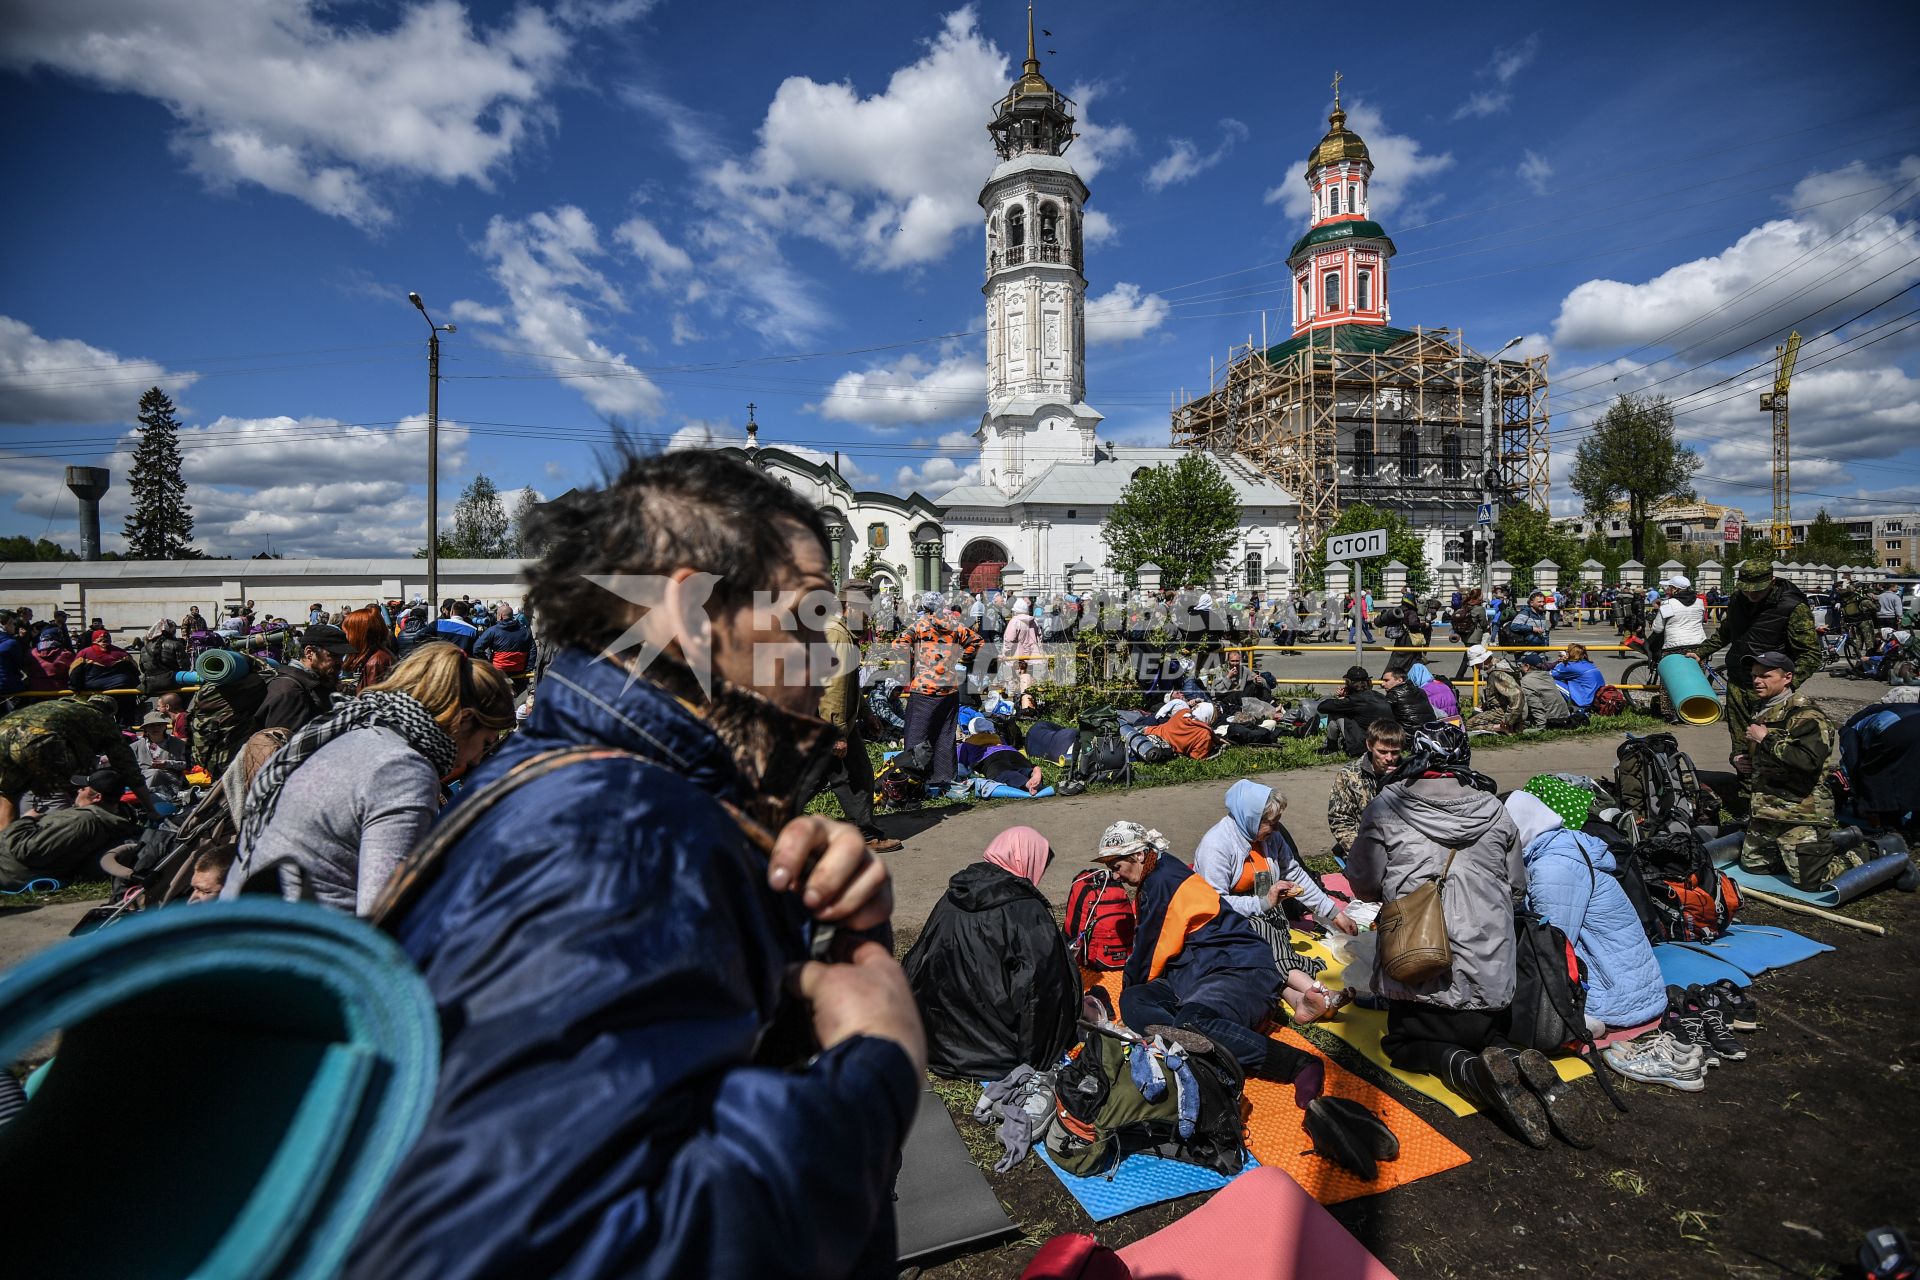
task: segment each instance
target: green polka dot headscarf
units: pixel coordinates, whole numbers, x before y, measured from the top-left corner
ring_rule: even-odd
[[[1562,819],[1566,828],[1577,831],[1585,825],[1591,811],[1593,796],[1588,790],[1563,778],[1552,775],[1539,775],[1529,780],[1524,789],[1540,800]]]

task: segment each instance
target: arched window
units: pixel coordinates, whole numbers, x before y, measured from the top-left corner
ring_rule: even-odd
[[[1361,428],[1355,432],[1353,439],[1353,473],[1358,477],[1372,477],[1374,473],[1374,437],[1370,428]]]
[[[1310,277],[1303,277],[1300,282],[1300,315],[1302,319],[1310,318],[1313,312]]]
[[[1347,187],[1347,206],[1350,212],[1358,214],[1359,210],[1359,205],[1356,198],[1356,186],[1350,183]]]
[[[1323,279],[1322,299],[1325,311],[1338,311],[1341,307],[1340,274],[1334,270],[1324,274]]]
[[[1249,587],[1257,587],[1261,585],[1262,560],[1258,553],[1250,553],[1245,557],[1244,566],[1244,584]]]
[[[1465,544],[1460,538],[1452,538],[1445,541],[1443,551],[1443,559],[1459,563],[1465,561]]]
[[[1026,220],[1024,206],[1016,205],[1009,209],[1007,216],[1008,222],[1008,243],[1010,247],[1019,247],[1025,245]]]
[[[1399,441],[1399,464],[1401,479],[1410,481],[1418,478],[1420,467],[1420,447],[1417,433],[1410,429],[1402,431]]]
[[[1356,276],[1356,310],[1368,311],[1373,309],[1372,292],[1372,272],[1367,269],[1360,269]]]
[[[1441,451],[1441,470],[1443,478],[1449,480],[1459,480],[1463,478],[1463,468],[1462,447],[1460,439],[1457,435],[1450,434],[1443,439]]]
[[[1050,202],[1041,203],[1038,222],[1039,228],[1039,243],[1051,245],[1058,243],[1059,210],[1057,205]]]
[[[1341,212],[1341,195],[1339,186],[1333,186],[1329,192],[1329,216],[1338,216]]]

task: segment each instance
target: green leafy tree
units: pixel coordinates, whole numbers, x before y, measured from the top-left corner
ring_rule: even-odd
[[[477,474],[464,491],[454,508],[452,532],[447,538],[453,549],[450,553],[443,549],[441,554],[459,558],[490,559],[511,557],[515,551],[510,520],[493,482],[485,474]]]
[[[79,557],[77,553],[68,550],[44,538],[35,539],[22,535],[0,536],[0,562],[42,562],[77,561]]]
[[[1582,498],[1587,516],[1603,520],[1623,501],[1626,507],[1634,558],[1648,564],[1647,524],[1652,511],[1663,502],[1693,500],[1692,478],[1700,465],[1699,456],[1675,439],[1673,408],[1665,397],[1621,394],[1595,427],[1593,434],[1579,445],[1571,481],[1572,490]]]
[[[1396,559],[1408,567],[1408,587],[1418,593],[1427,586],[1427,569],[1422,541],[1406,518],[1390,510],[1365,503],[1356,503],[1346,507],[1327,532],[1328,537],[1338,534],[1357,533],[1383,527],[1387,531],[1388,555],[1360,562],[1360,585],[1376,591],[1383,587],[1386,564]],[[1304,580],[1314,589],[1324,589],[1326,582],[1325,539],[1318,545],[1307,550]]]
[[[1147,469],[1134,476],[1111,509],[1101,531],[1110,552],[1108,566],[1129,576],[1141,565],[1151,563],[1160,566],[1163,584],[1176,585],[1209,581],[1237,538],[1240,513],[1239,497],[1225,475],[1204,453],[1195,451],[1174,462]]]
[[[1797,549],[1797,558],[1806,563],[1828,566],[1873,565],[1875,561],[1869,549],[1860,547],[1848,534],[1844,526],[1832,518],[1823,507],[1810,524],[1804,541]]]
[[[157,385],[144,394],[139,403],[139,440],[128,477],[134,505],[123,526],[129,560],[170,560],[199,558],[191,543],[194,522],[181,469],[176,408],[169,397]]]
[[[1526,505],[1514,505],[1502,509],[1496,527],[1502,557],[1513,566],[1513,581],[1518,589],[1532,589],[1534,565],[1543,560],[1552,561],[1562,571],[1560,579],[1563,585],[1573,581],[1582,556],[1579,542],[1573,536],[1554,524],[1546,513]]]
[[[529,528],[540,502],[534,490],[528,487],[523,489],[512,516],[512,538],[514,553],[522,557],[531,557],[538,554],[529,535]]]

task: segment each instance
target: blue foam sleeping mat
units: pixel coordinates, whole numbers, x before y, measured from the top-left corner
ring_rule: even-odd
[[[1814,890],[1803,889],[1787,878],[1773,874],[1751,872],[1740,867],[1736,848],[1732,863],[1720,863],[1718,868],[1739,886],[1814,905],[1831,908],[1839,905],[1838,895],[1830,888]]]
[[[1710,985],[1722,979],[1731,980],[1736,986],[1745,987],[1752,982],[1747,972],[1725,959],[1677,944],[1663,943],[1654,946],[1653,950],[1665,983],[1671,986]]]
[[[1769,970],[1800,962],[1835,948],[1785,928],[1735,923],[1724,937],[1710,942],[1694,942],[1675,944],[1733,965],[1749,975],[1757,976]]]
[[[1047,1154],[1043,1143],[1032,1148],[1091,1219],[1102,1221],[1160,1202],[1221,1188],[1241,1175],[1226,1176],[1201,1166],[1145,1154],[1131,1154],[1109,1175],[1078,1177],[1062,1171]],[[1242,1172],[1258,1167],[1258,1161],[1249,1154]]]

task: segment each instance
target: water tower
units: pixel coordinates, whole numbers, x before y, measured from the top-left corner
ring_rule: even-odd
[[[79,522],[82,560],[99,561],[101,557],[100,501],[110,487],[110,473],[106,468],[71,466],[66,468],[66,485],[79,500]]]

